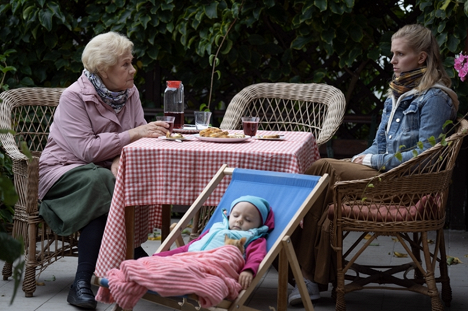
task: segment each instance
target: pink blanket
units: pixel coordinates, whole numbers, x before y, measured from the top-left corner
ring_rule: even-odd
[[[101,287],[98,292],[96,300],[107,303],[117,302],[119,306],[125,309],[132,309],[138,301],[149,289],[164,297],[188,294],[197,294],[202,307],[207,308],[216,305],[225,298],[232,300],[236,298],[241,289],[241,285],[237,282],[240,271],[245,263],[243,258],[237,247],[231,245],[227,245],[208,251],[182,253],[166,257],[153,256],[141,258],[137,260],[127,260],[121,263],[120,268],[108,271],[108,276],[110,293]]]

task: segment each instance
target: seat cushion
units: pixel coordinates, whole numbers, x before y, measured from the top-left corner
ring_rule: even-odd
[[[429,195],[425,195],[416,204],[409,206],[404,206],[386,203],[378,204],[363,204],[366,202],[359,202],[359,204],[349,205],[351,204],[342,204],[342,217],[363,221],[386,222],[411,221],[420,220],[429,220],[438,219],[439,215],[438,211],[440,206],[440,198]],[[334,213],[335,205],[332,203],[329,207],[329,211],[328,216],[330,220],[334,220]]]

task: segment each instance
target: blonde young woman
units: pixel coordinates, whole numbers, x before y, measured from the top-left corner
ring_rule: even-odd
[[[335,182],[373,177],[383,171],[387,171],[412,158],[412,150],[401,150],[400,146],[404,145],[408,148],[416,145],[419,141],[424,142],[423,150],[417,149],[419,153],[431,146],[427,140],[431,135],[437,138],[442,131],[444,123],[450,119],[455,119],[458,106],[457,96],[450,88],[451,82],[442,64],[438,45],[430,30],[420,25],[406,25],[392,36],[391,51],[393,55],[391,59],[394,74],[389,86],[388,97],[384,104],[382,118],[372,145],[361,153],[353,157],[351,162],[329,159],[322,159],[316,162],[307,170],[305,174],[321,176],[327,172],[330,176],[330,190],[322,200],[314,205],[304,219],[302,228],[297,229],[291,238],[312,300],[320,298],[319,284],[323,284],[322,288],[326,288],[328,283],[335,280],[335,267],[330,246],[328,213],[328,204],[333,203],[332,187]],[[292,306],[301,302],[300,295],[296,286],[289,296],[289,302]],[[403,156],[401,161],[394,156],[398,151]]]
[[[122,148],[126,145],[142,137],[157,137],[165,135],[169,124],[160,121],[149,123],[145,121],[138,91],[134,85],[134,76],[136,71],[132,64],[133,43],[126,37],[114,32],[109,32],[94,37],[86,46],[82,55],[84,69],[81,77],[63,92],[54,116],[47,144],[40,158],[40,173],[39,196],[42,201],[39,213],[57,234],[65,236],[80,230],[78,249],[78,265],[74,282],[70,289],[67,300],[70,304],[87,309],[95,309],[97,304],[90,283],[95,267],[112,197]],[[135,258],[147,255],[140,246],[135,252]]]

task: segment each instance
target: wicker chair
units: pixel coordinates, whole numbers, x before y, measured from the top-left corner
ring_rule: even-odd
[[[235,95],[228,106],[220,128],[228,130],[242,128],[241,117],[246,116],[256,116],[260,117],[259,129],[264,130],[301,131],[311,132],[314,136],[318,145],[322,145],[331,139],[342,122],[345,111],[346,103],[343,93],[335,87],[324,84],[268,83],[260,83],[248,86]]]
[[[450,305],[452,297],[447,267],[444,237],[445,211],[449,187],[456,159],[468,127],[468,120],[460,119],[456,131],[447,140],[447,145],[439,143],[399,166],[374,178],[339,182],[334,184],[334,202],[329,209],[329,217],[332,221],[332,245],[337,255],[337,283],[333,293],[336,297],[336,310],[346,310],[344,295],[350,292],[363,289],[396,289],[417,292],[431,297],[432,311],[444,309],[435,283],[442,283],[442,298],[446,305]],[[383,266],[358,264],[356,259],[362,259],[362,253],[378,236],[393,236],[401,243],[412,261],[394,266]],[[362,233],[348,249],[343,249],[343,241],[351,231]],[[431,246],[428,237],[428,231],[436,231],[435,245]],[[372,283],[391,284],[391,286],[368,286]],[[438,263],[441,276],[436,276],[436,267]],[[409,274],[414,269],[414,276]]]
[[[36,273],[40,274],[47,266],[65,256],[77,256],[77,243],[78,233],[65,237],[55,235],[38,214],[38,165],[40,154],[46,144],[55,109],[59,102],[63,89],[53,88],[19,88],[0,93],[0,129],[14,130],[14,134],[0,134],[0,140],[6,152],[13,160],[14,185],[19,198],[15,206],[13,237],[22,237],[25,244],[25,275],[22,287],[26,297],[31,297],[36,289]],[[4,281],[12,275],[12,263],[5,263],[2,273]],[[31,159],[21,152],[21,142],[25,142],[32,155]]]

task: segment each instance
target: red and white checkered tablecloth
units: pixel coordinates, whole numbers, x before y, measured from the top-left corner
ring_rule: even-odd
[[[258,135],[282,134],[285,139],[280,141],[250,139],[243,142],[233,143],[221,143],[200,141],[191,135],[184,135],[188,140],[181,143],[162,139],[144,138],[126,146],[122,151],[118,176],[96,268],[95,274],[100,277],[105,276],[108,270],[118,267],[125,258],[126,250],[125,223],[125,206],[139,206],[135,214],[135,244],[139,245],[147,240],[148,233],[161,226],[161,204],[191,205],[223,164],[236,168],[254,169],[292,173],[303,173],[312,163],[320,158],[318,147],[312,134],[305,132],[258,131]],[[230,179],[225,177],[205,203],[205,205],[217,205],[228,185]],[[240,131],[229,131],[233,133]]]

